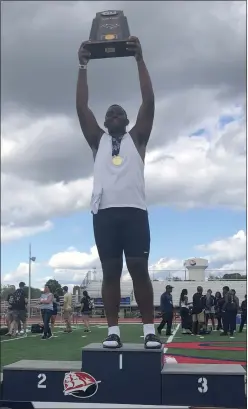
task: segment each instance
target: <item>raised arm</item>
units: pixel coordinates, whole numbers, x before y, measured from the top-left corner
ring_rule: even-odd
[[[155,107],[155,101],[153,89],[151,80],[145,63],[143,59],[142,51],[141,46],[139,40],[135,37],[131,37],[128,43],[128,48],[135,50],[135,56],[137,63],[140,85],[142,99],[142,103],[140,108],[138,114],[135,126],[130,132],[133,133],[137,136],[139,143],[145,145],[147,144],[150,136],[153,124]]]
[[[77,85],[76,100],[76,104],[77,112],[81,128],[84,135],[88,143],[92,149],[97,149],[101,137],[104,132],[99,126],[94,115],[88,106],[88,94],[87,71],[87,65],[90,58],[90,54],[84,47],[86,43],[84,42],[81,46],[78,53],[79,61],[79,68]]]

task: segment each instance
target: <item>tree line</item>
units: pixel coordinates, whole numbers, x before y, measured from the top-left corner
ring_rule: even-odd
[[[58,296],[62,296],[63,294],[63,288],[62,290],[63,285],[61,285],[58,281],[54,279],[49,279],[45,284],[45,285],[49,285],[53,294],[57,294]],[[1,286],[0,293],[0,300],[2,301],[6,301],[9,294],[11,294],[17,289],[14,285],[9,284]],[[37,288],[31,287],[31,299],[35,299],[40,298],[41,295],[43,291],[39,288]],[[73,287],[73,294],[74,296],[78,290],[79,292],[80,288],[81,287],[77,285]],[[26,296],[28,297],[28,287],[25,287]]]

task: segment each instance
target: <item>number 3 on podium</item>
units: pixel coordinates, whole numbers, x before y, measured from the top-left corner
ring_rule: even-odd
[[[208,390],[208,386],[207,379],[203,377],[202,377],[198,379],[198,391],[201,393],[206,393]]]

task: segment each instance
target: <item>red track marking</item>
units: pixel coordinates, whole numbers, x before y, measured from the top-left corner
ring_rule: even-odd
[[[213,340],[215,341],[211,340],[210,341],[206,340],[208,341],[203,342],[205,341],[199,342],[202,343],[217,344],[224,344],[222,345],[230,344],[231,342],[231,341],[219,341]],[[239,343],[247,344],[246,343],[246,341],[241,341],[236,339],[234,340],[232,342],[240,344]]]
[[[236,351],[244,351],[247,349],[244,347],[236,347],[224,345],[222,346],[218,346],[202,345],[203,343],[196,342],[184,343],[173,343],[175,342],[167,344],[166,343],[166,348],[188,349],[208,350],[217,350]]]
[[[247,362],[235,361],[227,360],[229,361],[215,359],[205,358],[190,357],[182,356],[177,356],[179,355],[174,356],[172,355],[171,357],[175,358],[177,362],[177,363],[194,364],[232,364],[247,365]],[[165,359],[165,355],[164,358],[164,362],[166,365]]]

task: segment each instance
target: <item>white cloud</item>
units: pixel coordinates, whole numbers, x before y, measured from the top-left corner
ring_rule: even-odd
[[[211,129],[206,128],[207,135],[190,137],[182,136],[161,149],[148,153],[146,170],[147,190],[148,201],[152,204],[157,203],[176,206],[185,208],[200,207],[214,207],[223,206],[243,209],[245,205],[245,157],[244,153],[245,145],[245,131],[244,122],[240,121],[234,123],[227,124],[222,130],[218,129],[217,124]],[[230,163],[232,167],[232,172],[230,172]]]
[[[89,202],[91,187],[91,180],[77,180],[68,184],[61,182],[55,184],[39,185],[32,181],[21,181],[18,177],[14,177],[9,175],[2,175],[2,216],[1,220],[4,225],[10,225],[13,223],[24,227],[34,223],[41,223],[51,217],[65,215],[69,213],[83,209],[87,207]],[[13,202],[13,191],[15,199]]]
[[[39,287],[52,277],[57,280],[63,285],[67,285],[68,281],[72,285],[80,285],[85,277],[88,271],[91,271],[91,278],[102,279],[100,262],[97,251],[96,246],[92,246],[89,253],[79,251],[72,246],[67,249],[53,255],[47,263],[51,272],[42,276],[39,269],[39,276],[37,275],[38,267],[41,266],[37,263],[32,263],[32,285]],[[209,273],[213,269],[221,275],[228,270],[240,270],[242,274],[246,274],[246,234],[242,229],[232,236],[218,240],[214,240],[206,244],[196,245],[194,249],[201,253],[199,256],[209,259]],[[168,256],[160,259],[155,263],[149,266],[150,274],[152,278],[163,279],[174,277],[185,278],[184,259],[173,259]],[[16,270],[3,276],[3,282],[10,284],[23,280],[27,280],[28,272],[28,263],[20,263]],[[122,279],[125,281],[130,279],[129,273],[124,269]],[[33,272],[37,273],[33,278]],[[45,263],[42,263],[43,268]]]
[[[10,241],[18,240],[22,238],[31,236],[35,235],[39,233],[46,232],[50,231],[53,227],[53,224],[49,221],[47,221],[37,226],[23,227],[19,226],[17,228],[13,222],[8,225],[2,225],[1,228],[1,239],[2,243]]]
[[[182,135],[172,141],[165,140],[163,145],[148,151],[146,161],[146,180],[148,204],[170,205],[183,208],[224,206],[232,208],[243,209],[245,205],[245,125],[243,119],[238,119],[219,130],[218,123],[218,116],[215,121],[209,122],[204,135],[191,137]],[[43,231],[51,229],[52,225],[48,220],[55,216],[61,216],[89,208],[92,185],[92,176],[66,182],[42,183],[32,180],[22,179],[16,174],[2,173],[2,236],[4,240],[16,239]],[[22,142],[15,148],[5,148],[4,155],[10,157],[8,152],[22,151]],[[47,158],[47,168],[50,169],[56,157],[52,155],[49,160],[49,152]],[[68,147],[68,156],[73,162],[73,156]],[[10,142],[11,138],[6,134],[6,141]],[[92,162],[91,154],[87,159]],[[234,108],[234,115],[238,109]],[[230,164],[233,169],[230,173]],[[13,202],[13,191],[15,199]],[[60,155],[58,150],[56,155]]]
[[[85,252],[81,252],[72,247],[63,252],[60,252],[53,255],[47,263],[53,271],[52,277],[56,279],[64,285],[70,280],[71,283],[77,284],[81,284],[88,271],[91,271],[91,278],[102,279],[101,266],[97,251],[96,246],[92,246],[89,253]],[[245,271],[246,261],[246,255],[245,251],[246,243],[246,235],[244,231],[240,231],[232,236],[216,241],[207,244],[194,246],[201,253],[200,256],[208,259],[210,265],[209,270],[214,269],[215,271],[220,270],[220,274],[223,274],[225,270],[240,270]],[[165,279],[171,277],[176,277],[185,278],[184,259],[174,259],[167,256],[150,265],[149,270],[152,278],[161,279]],[[124,265],[122,279],[125,281],[131,278]],[[96,269],[96,273],[92,272]]]
[[[82,252],[82,253],[73,248],[69,251],[61,252],[53,255],[50,259],[48,263],[49,266],[56,270],[59,269],[88,269],[93,268],[99,266],[99,262],[98,253],[96,246],[95,245],[90,249],[90,253]]]
[[[142,9],[144,21],[153,19],[153,36],[149,32],[138,18],[140,3],[134,2],[117,2],[118,8],[125,10],[130,26],[141,39],[144,54],[153,82],[156,99],[156,115],[146,161],[147,204],[187,208],[220,206],[235,209],[245,209],[245,122],[243,108],[245,104],[245,2],[144,2]],[[15,240],[52,229],[51,221],[53,217],[59,217],[89,208],[92,185],[92,156],[82,134],[76,117],[75,94],[77,51],[80,41],[88,38],[92,18],[99,9],[112,7],[110,2],[44,2],[4,2],[3,11],[2,128],[2,218],[2,238],[6,241]],[[134,122],[140,103],[140,90],[134,58],[90,61],[89,75],[90,103],[101,125],[108,105],[117,102],[127,106],[130,122]],[[218,121],[221,115],[232,115],[236,120],[220,129]],[[206,131],[199,137],[188,137],[202,127]],[[79,268],[83,260],[75,254]],[[164,30],[164,37],[159,35],[161,26]],[[87,261],[90,266],[94,259],[90,256]],[[157,47],[153,46],[155,36],[157,40]],[[34,71],[39,81],[33,75]]]
[[[29,265],[30,264],[21,261],[15,271],[12,271],[2,276],[2,283],[4,284],[8,284],[10,283],[16,286],[17,286],[20,281],[24,281],[26,285],[28,285]],[[33,262],[32,265],[32,273],[35,273],[39,265],[38,263],[34,264]]]
[[[204,254],[211,264],[216,263],[223,263],[223,268],[226,266],[243,266],[240,268],[244,268],[245,264],[246,256],[246,235],[245,231],[241,230],[232,236],[227,238],[214,241],[210,243],[196,246],[196,248]]]

